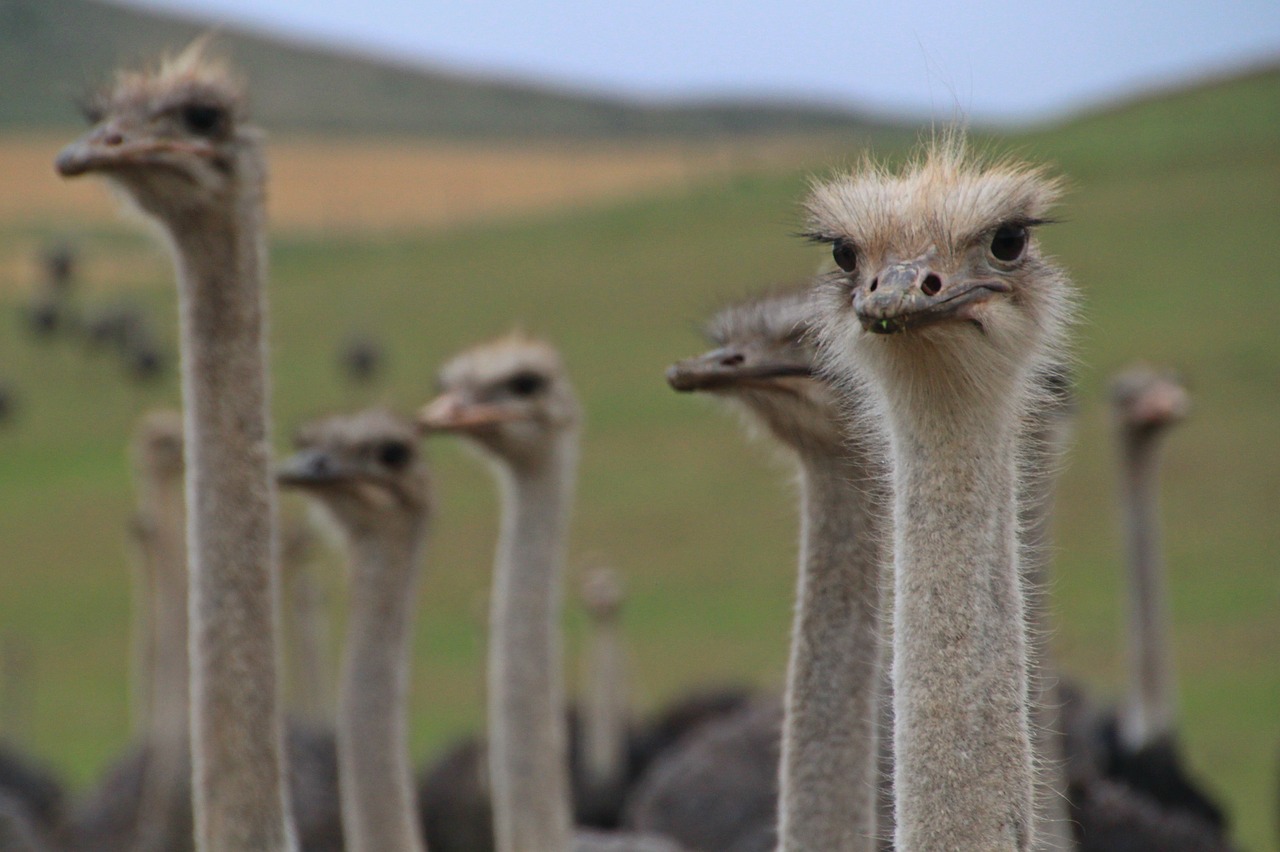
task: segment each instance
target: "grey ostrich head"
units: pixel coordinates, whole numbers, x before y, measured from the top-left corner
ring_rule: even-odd
[[[773,292],[729,306],[718,312],[706,326],[706,335],[714,348],[704,354],[675,363],[666,374],[673,389],[711,393],[740,405],[754,421],[763,425],[779,440],[793,449],[838,454],[845,443],[841,398],[828,380],[820,375],[815,328],[816,306],[811,286]]]
[[[297,451],[280,465],[276,476],[282,486],[303,491],[321,503],[350,535],[418,532],[431,509],[430,475],[418,447],[418,433],[410,422],[383,409],[372,409],[354,414],[329,416],[302,427],[295,440]]]
[[[206,56],[206,40],[202,39],[150,70],[119,73],[113,84],[87,99],[85,111],[93,126],[89,132],[58,154],[55,167],[66,178],[91,173],[104,175],[147,213],[164,219],[221,209],[233,212],[241,190],[261,185],[264,168],[260,153],[260,133],[244,123],[245,91],[224,64]]]

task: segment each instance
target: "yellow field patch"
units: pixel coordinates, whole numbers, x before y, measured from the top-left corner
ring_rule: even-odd
[[[779,139],[686,143],[447,143],[418,140],[363,140],[285,138],[269,141],[270,168],[269,215],[274,232],[345,234],[428,229],[600,202],[712,182],[741,172],[777,170],[817,161],[824,144],[812,139]],[[120,204],[98,180],[63,180],[55,174],[52,163],[57,152],[74,134],[0,137],[0,230],[23,232],[27,226],[53,227],[66,233],[119,219]],[[0,247],[0,291],[28,290],[37,279],[40,242],[35,236],[11,239]],[[156,276],[155,253],[148,249],[137,255],[119,253],[86,276],[98,288],[112,291]]]

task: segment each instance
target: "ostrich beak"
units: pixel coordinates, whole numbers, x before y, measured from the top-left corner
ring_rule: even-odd
[[[1145,427],[1176,423],[1184,419],[1190,411],[1190,399],[1186,390],[1173,381],[1161,380],[1142,394],[1134,403],[1129,413],[1129,421],[1135,427]]]
[[[203,143],[176,140],[130,139],[126,133],[111,122],[96,127],[61,151],[55,159],[55,169],[62,177],[73,177],[91,172],[155,162],[167,155],[176,154],[210,158],[214,152],[212,147]]]
[[[860,287],[854,297],[853,308],[864,328],[876,334],[891,334],[953,318],[972,319],[971,308],[998,293],[1011,293],[1010,284],[998,279],[975,279],[951,281],[933,270],[925,260],[887,266],[867,285]]]
[[[300,451],[289,457],[279,465],[276,471],[276,479],[281,486],[305,488],[332,484],[346,478],[348,473],[332,455],[321,450],[308,449]]]
[[[521,419],[521,414],[506,406],[468,401],[456,392],[448,392],[439,396],[420,409],[417,416],[418,425],[425,432],[457,432]]]
[[[667,381],[674,390],[682,392],[711,391],[752,383],[764,383],[774,379],[786,377],[808,377],[812,375],[812,367],[807,364],[777,357],[763,356],[746,348],[727,346],[679,362],[669,367],[666,373]]]

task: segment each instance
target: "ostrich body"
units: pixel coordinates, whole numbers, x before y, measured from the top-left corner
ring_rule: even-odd
[[[839,271],[826,284],[822,336],[834,371],[869,389],[888,424],[894,472],[894,673],[896,848],[904,850],[961,849],[1028,850],[1035,844],[1032,755],[1028,721],[1028,666],[1017,537],[1017,461],[1020,425],[1035,392],[1034,378],[1062,344],[1071,300],[1071,283],[1038,250],[1029,229],[1043,220],[1058,191],[1038,170],[1007,163],[981,165],[967,156],[961,136],[934,143],[924,157],[896,176],[872,167],[815,189],[808,202],[813,238],[832,244]]]
[[[344,531],[351,554],[350,581],[350,616],[341,673],[337,736],[342,812],[346,849],[357,852],[421,852],[425,848],[419,836],[407,742],[408,693],[413,618],[421,557],[426,537],[431,504],[427,471],[415,448],[416,434],[411,426],[383,410],[370,410],[353,416],[327,418],[304,429],[298,439],[299,452],[283,464],[278,475],[282,485],[305,490],[332,513]]]
[[[278,594],[275,570],[275,492],[270,469],[263,276],[265,167],[258,133],[242,123],[243,95],[224,69],[205,59],[199,43],[151,73],[124,74],[92,107],[95,128],[59,154],[56,167],[64,176],[103,173],[165,229],[178,267],[189,524],[193,784],[197,847],[202,850],[273,850],[294,848],[284,767],[277,667]]]
[[[440,371],[441,394],[419,412],[419,422],[425,429],[463,434],[491,459],[501,487],[503,509],[491,600],[488,682],[489,722],[488,762],[496,847],[501,852],[572,849],[578,852],[661,852],[677,848],[661,838],[615,834],[573,833],[560,625],[563,562],[577,459],[580,410],[559,355],[548,344],[514,335],[466,351],[448,362]]]
[[[675,389],[708,391],[737,402],[797,456],[801,485],[801,547],[779,773],[778,839],[781,850],[871,850],[876,844],[877,726],[881,663],[880,624],[882,574],[888,561],[887,474],[881,451],[865,429],[854,429],[860,440],[846,440],[846,408],[859,418],[860,394],[843,401],[833,386],[818,377],[810,290],[774,294],[723,310],[712,320],[708,331],[716,349],[673,366],[667,376]]]

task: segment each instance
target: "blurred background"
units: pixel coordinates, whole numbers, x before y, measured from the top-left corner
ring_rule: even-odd
[[[1081,409],[1056,515],[1055,648],[1066,670],[1107,701],[1122,685],[1122,560],[1115,505],[1116,453],[1104,399],[1108,376],[1136,359],[1176,367],[1190,383],[1195,411],[1169,438],[1162,495],[1181,695],[1181,734],[1193,768],[1230,807],[1244,848],[1274,848],[1280,741],[1280,199],[1280,5],[1270,2],[996,4],[760,4],[472,2],[157,0],[120,5],[82,0],[0,1],[0,623],[0,725],[78,785],[88,784],[128,741],[132,490],[127,443],[141,411],[178,404],[174,277],[167,256],[142,223],[121,215],[101,182],[59,182],[51,158],[82,126],[74,103],[120,64],[143,63],[217,24],[217,48],[246,73],[255,121],[270,132],[272,362],[277,449],[308,416],[379,402],[408,413],[431,396],[436,367],[454,350],[518,326],[563,349],[588,414],[569,569],[607,562],[622,571],[630,594],[624,617],[638,709],[650,708],[697,682],[734,681],[781,687],[794,582],[796,519],[788,464],[713,404],[672,394],[663,379],[664,366],[703,347],[697,325],[723,302],[812,274],[825,254],[795,237],[808,181],[854,165],[867,151],[893,161],[934,126],[968,121],[982,146],[1047,161],[1070,182],[1059,223],[1042,234],[1085,293],[1078,348]],[[449,441],[431,442],[441,506],[421,603],[413,688],[414,754],[422,761],[481,719],[482,602],[496,534],[496,497],[487,470]],[[341,560],[318,547],[319,573],[341,636]],[[572,599],[566,617],[576,654],[584,621]]]

